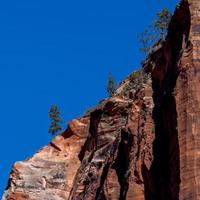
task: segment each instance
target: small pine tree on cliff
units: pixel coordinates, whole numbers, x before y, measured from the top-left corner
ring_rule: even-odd
[[[116,89],[115,84],[114,78],[113,77],[111,73],[109,75],[107,86],[107,91],[110,97],[111,96],[114,94],[114,93]]]
[[[52,105],[49,111],[49,116],[51,123],[48,131],[50,134],[55,135],[58,131],[62,130],[60,123],[62,122],[60,115],[60,112],[57,106],[56,105]]]

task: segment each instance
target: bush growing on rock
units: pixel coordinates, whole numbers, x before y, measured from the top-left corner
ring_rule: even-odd
[[[171,20],[172,15],[168,9],[166,8],[164,8],[164,9],[157,13],[157,18],[154,22],[153,27],[154,25],[155,29],[158,33],[160,38],[164,37],[165,36],[166,36],[170,20]]]
[[[138,40],[141,45],[140,51],[143,53],[148,54],[151,49],[152,46],[158,41],[166,36],[168,28],[172,15],[168,9],[166,8],[164,8],[156,14],[156,18],[152,24],[146,29],[142,32],[143,33],[138,34]]]
[[[126,84],[122,92],[122,95],[131,90],[135,90],[136,91],[142,87],[142,85],[146,83],[148,78],[148,74],[146,73],[141,69],[136,71],[135,71],[131,73],[128,77],[129,82]]]

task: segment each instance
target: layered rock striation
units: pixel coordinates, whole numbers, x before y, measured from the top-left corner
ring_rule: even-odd
[[[71,121],[65,131],[58,136],[48,145],[43,148],[28,160],[21,162],[16,162],[13,167],[8,184],[3,196],[3,200],[107,200],[195,200],[200,199],[200,151],[200,70],[200,0],[182,0],[176,9],[169,26],[169,32],[165,39],[160,40],[153,48],[141,70],[130,75],[120,85],[116,92],[112,97],[102,100],[97,107],[87,113],[82,117]]]

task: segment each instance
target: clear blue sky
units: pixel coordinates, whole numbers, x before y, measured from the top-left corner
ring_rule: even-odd
[[[6,185],[7,179],[12,165],[15,161],[24,160],[50,141],[50,137],[47,130],[49,125],[48,112],[51,104],[57,104],[60,108],[63,118],[63,128],[66,127],[67,121],[81,115],[87,108],[95,105],[98,101],[107,96],[105,89],[109,72],[112,72],[118,82],[124,78],[130,72],[138,68],[142,56],[138,50],[137,33],[142,32],[145,27],[150,23],[155,16],[155,13],[165,6],[173,10],[178,0],[142,0],[138,1],[128,0],[121,1],[115,0],[88,1],[78,0],[71,1],[67,0],[62,0],[56,1],[48,0],[7,0],[5,1],[0,1],[0,88],[1,94],[0,99],[1,111],[0,120],[1,134],[0,157],[0,196]]]

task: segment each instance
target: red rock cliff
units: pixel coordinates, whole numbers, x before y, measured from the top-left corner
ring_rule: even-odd
[[[195,200],[200,199],[200,148],[200,91],[200,0],[183,0],[177,8],[170,24],[167,37],[155,45],[144,64],[142,72],[134,73],[123,81],[113,97],[101,101],[97,107],[83,116],[70,122],[67,129],[53,140],[50,144],[43,148],[28,160],[21,162],[16,162],[12,170],[8,184],[3,196],[3,200],[78,200]]]

